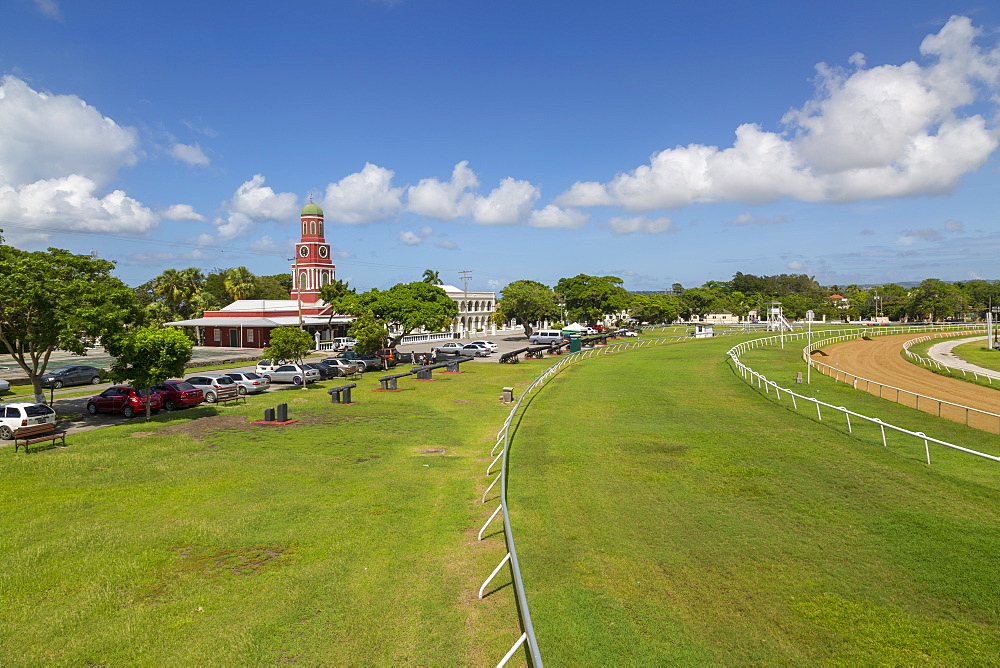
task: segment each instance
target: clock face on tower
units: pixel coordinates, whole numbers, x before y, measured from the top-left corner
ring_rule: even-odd
[[[303,245],[300,249],[299,253],[301,257],[305,258],[309,255],[309,251],[308,247],[304,246]]]
[[[321,246],[318,250],[319,256],[323,258],[326,258],[328,254],[328,250],[326,246]]]

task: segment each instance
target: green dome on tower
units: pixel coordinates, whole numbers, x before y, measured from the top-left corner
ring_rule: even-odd
[[[323,210],[317,205],[311,202],[305,206],[302,210],[301,215],[306,216],[306,215],[313,216],[323,216]]]

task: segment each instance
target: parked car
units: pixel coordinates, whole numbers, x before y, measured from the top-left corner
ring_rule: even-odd
[[[458,354],[476,357],[487,357],[491,355],[491,350],[482,344],[471,343],[463,346]]]
[[[233,379],[236,383],[239,394],[243,395],[263,393],[270,388],[270,382],[260,375],[254,372],[227,372],[226,375]]]
[[[262,376],[272,371],[280,366],[291,363],[287,360],[262,359],[256,364],[255,373]]]
[[[562,343],[565,337],[563,335],[561,330],[539,330],[532,333],[528,339],[530,343],[538,344],[545,343],[543,344]]]
[[[353,337],[337,337],[332,340],[333,346],[333,350],[337,351],[350,350],[358,343]]]
[[[100,412],[109,413],[120,413],[128,419],[139,413],[145,413],[147,400],[148,400],[150,413],[157,413],[163,405],[159,394],[152,392],[147,397],[146,390],[140,390],[127,385],[117,385],[104,390],[101,394],[88,398],[86,405],[87,412],[94,415]]]
[[[385,358],[378,355],[368,355],[349,350],[334,356],[339,359],[343,359],[357,364],[362,367],[363,371],[375,369],[380,370],[396,364],[395,358]]]
[[[355,362],[348,360],[336,358],[324,358],[322,363],[335,370],[337,375],[342,377],[355,374],[364,371],[363,367]]]
[[[54,410],[45,404],[22,402],[13,402],[9,403],[0,403],[0,439],[9,440],[13,438],[14,432],[18,428],[48,423],[55,424],[56,420],[56,414]]]
[[[630,330],[623,330],[618,332],[617,336],[630,337],[636,337],[640,336],[634,331]]]
[[[296,364],[285,364],[277,367],[263,376],[272,383],[291,383],[297,385],[301,385],[304,383],[316,382],[320,375],[318,370],[303,367]]]
[[[41,386],[47,388],[51,387],[57,389],[65,386],[89,384],[97,384],[101,382],[100,371],[97,367],[85,365],[73,365],[55,369],[44,373],[41,377]]]
[[[5,392],[9,391],[10,387],[10,383],[6,380],[2,379],[0,379],[0,392]]]
[[[196,406],[206,401],[203,391],[184,381],[168,380],[161,384],[153,386],[152,390],[159,395],[165,409],[171,411],[176,409]]]
[[[464,346],[461,342],[451,341],[435,347],[434,350],[441,354],[441,353],[448,354],[463,354],[463,350]]]
[[[488,348],[492,352],[496,352],[498,349],[498,345],[492,341],[484,340],[478,340],[470,343],[473,345],[482,345]]]
[[[238,396],[238,388],[235,381],[225,374],[204,374],[187,378],[184,381],[203,391],[206,403],[215,403],[220,400],[227,400]]]
[[[336,370],[322,362],[308,362],[301,365],[308,369],[314,369],[319,372],[319,381],[325,381],[338,375]]]

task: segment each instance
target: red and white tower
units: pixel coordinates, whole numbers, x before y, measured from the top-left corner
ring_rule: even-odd
[[[322,209],[314,203],[309,203],[303,209],[300,216],[301,226],[301,239],[296,245],[296,257],[292,267],[293,285],[290,299],[301,300],[303,305],[314,305],[319,299],[319,292],[321,287],[335,280],[335,267],[330,256],[330,246],[325,242],[324,229],[324,215]]]

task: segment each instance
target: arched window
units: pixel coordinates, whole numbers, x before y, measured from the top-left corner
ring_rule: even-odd
[[[308,223],[305,221],[303,221],[302,226],[302,232],[303,236],[307,234],[307,229]]]
[[[323,226],[323,222],[321,219],[318,223],[318,233],[321,237],[324,233]]]
[[[316,233],[316,221],[314,220],[310,222],[310,233],[313,235],[317,234]]]
[[[307,273],[301,270],[299,278],[299,287],[300,291],[307,289]]]
[[[321,276],[321,286],[326,285],[330,282],[330,279],[329,272],[323,272]]]

